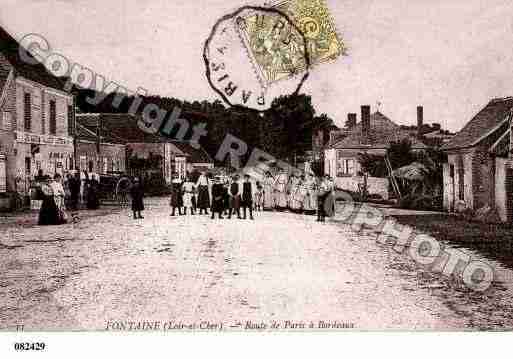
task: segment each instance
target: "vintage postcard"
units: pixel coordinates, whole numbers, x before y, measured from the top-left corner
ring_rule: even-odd
[[[513,323],[513,90],[512,76],[513,4],[500,0],[388,1],[290,0],[277,1],[221,0],[173,1],[159,0],[0,0],[0,331],[0,336],[57,332],[144,333],[278,333],[445,332],[512,331]],[[49,341],[34,339],[9,343],[13,352],[50,350]]]

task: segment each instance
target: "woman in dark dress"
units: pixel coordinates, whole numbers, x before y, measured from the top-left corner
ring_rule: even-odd
[[[199,208],[199,212],[200,216],[204,211],[208,216],[208,209],[210,206],[210,197],[209,192],[210,182],[205,172],[202,172],[198,179],[196,183],[196,187],[198,192],[197,199],[197,207]]]
[[[222,212],[223,214],[224,206],[224,198],[223,198],[225,190],[223,185],[220,180],[221,179],[215,179],[215,181],[213,185],[212,186],[212,198],[211,215],[211,219],[214,219],[215,213],[218,213],[219,219],[223,219]]]
[[[59,224],[59,211],[54,199],[54,194],[52,189],[47,180],[41,183],[39,190],[39,196],[42,200],[42,203],[39,214],[38,223],[40,225],[55,225]]]
[[[87,182],[87,208],[93,210],[99,209],[100,203],[98,195],[99,187],[99,183],[95,177],[94,174],[92,174]]]
[[[141,215],[141,211],[145,210],[144,209],[144,205],[143,201],[144,195],[143,187],[138,178],[134,178],[134,183],[130,190],[130,192],[132,200],[132,205],[133,217],[134,219],[138,219],[138,218],[142,219],[145,218]]]

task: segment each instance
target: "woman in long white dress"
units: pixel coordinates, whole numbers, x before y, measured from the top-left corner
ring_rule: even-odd
[[[307,200],[308,189],[306,179],[304,175],[302,175],[298,184],[298,189],[296,195],[300,206],[299,211],[302,212],[306,210],[305,207]]]
[[[292,211],[296,212],[300,212],[302,207],[302,200],[300,190],[300,186],[301,182],[299,178],[295,175],[291,175],[289,183],[289,207]]]
[[[274,188],[273,186],[275,181],[270,172],[267,172],[265,177],[263,181],[263,210],[271,210],[275,207],[274,200]]]
[[[275,187],[275,202],[276,208],[280,209],[284,209],[287,208],[288,202],[287,190],[288,182],[288,177],[287,173],[283,172],[278,175],[278,176],[275,182],[274,189]]]
[[[305,212],[310,213],[314,213],[317,209],[317,183],[316,179],[313,174],[309,173],[306,178],[304,186],[306,189],[306,196],[304,202],[303,208]]]

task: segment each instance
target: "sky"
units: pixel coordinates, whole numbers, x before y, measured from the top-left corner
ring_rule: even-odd
[[[513,1],[500,0],[326,0],[339,34],[348,48],[348,55],[314,68],[302,91],[311,95],[318,113],[327,113],[339,126],[343,126],[349,112],[360,113],[360,106],[368,104],[375,111],[380,102],[380,111],[398,124],[416,124],[416,106],[423,105],[425,123],[439,122],[446,129],[459,131],[491,98],[513,96]],[[243,5],[262,5],[265,1],[227,0],[0,0],[0,25],[18,39],[29,33],[41,33],[49,42],[52,50],[130,89],[145,88],[154,94],[189,100],[214,100],[219,98],[206,81],[202,53],[204,43],[217,19]]]

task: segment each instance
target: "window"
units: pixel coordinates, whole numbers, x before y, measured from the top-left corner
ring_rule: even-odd
[[[26,176],[30,176],[31,174],[31,158],[29,157],[25,157],[25,174]]]
[[[31,121],[32,117],[31,110],[32,106],[31,105],[31,94],[29,93],[25,93],[24,96],[24,128],[27,132],[31,130]]]
[[[178,158],[175,158],[175,168],[179,178],[184,179],[186,176],[186,162],[185,158],[180,157],[176,157]]]
[[[88,172],[93,172],[94,164],[92,160],[90,160],[89,163],[89,167]]]
[[[354,175],[355,160],[354,159],[346,158],[340,158],[338,161],[337,176],[339,177],[350,176]]]
[[[50,102],[49,113],[50,111],[49,118],[49,130],[50,134],[55,135],[56,133],[57,122],[56,115],[56,104],[55,100],[51,100]]]
[[[81,171],[87,170],[86,169],[86,165],[87,161],[86,156],[80,156],[79,161],[80,162],[79,165],[81,167],[79,167]]]
[[[2,122],[0,126],[0,129],[9,130],[11,129],[11,124],[12,122],[11,117],[11,113],[9,112],[3,112],[2,118]]]
[[[75,131],[75,126],[74,115],[73,106],[69,105],[68,108],[67,117],[68,131],[68,135],[73,136]]]

